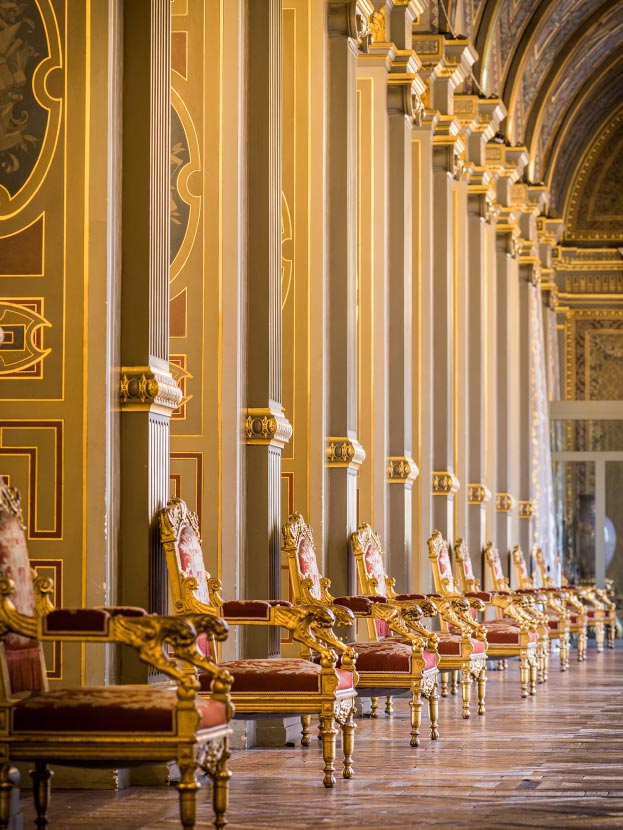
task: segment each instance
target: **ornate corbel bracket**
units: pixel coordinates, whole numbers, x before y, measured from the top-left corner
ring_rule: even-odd
[[[264,445],[269,445],[283,448],[288,442],[292,435],[292,427],[282,410],[268,407],[266,408],[250,408],[246,410],[247,415],[244,426],[247,444]]]
[[[492,496],[491,492],[484,483],[473,483],[468,485],[468,504],[473,505],[483,505],[489,502]]]
[[[183,394],[172,375],[168,372],[148,366],[121,367],[120,372],[121,378],[119,387],[121,407],[121,411],[146,411],[153,412],[170,417],[182,402]]]
[[[355,439],[351,439],[347,437],[329,437],[327,440],[327,462],[329,467],[348,468],[359,469],[366,456],[363,446]]]
[[[519,519],[532,519],[534,512],[534,506],[532,500],[519,500]]]
[[[453,497],[460,488],[460,483],[456,476],[451,472],[447,471],[433,472],[432,477],[432,492],[433,496],[440,496]]]
[[[516,507],[517,503],[514,497],[509,493],[504,492],[496,494],[496,512],[511,512]]]
[[[419,469],[412,458],[404,456],[405,457],[388,457],[388,465],[387,469],[388,479],[388,483],[412,484],[419,474]]]

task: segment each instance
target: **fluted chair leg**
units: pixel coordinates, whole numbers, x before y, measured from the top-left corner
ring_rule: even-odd
[[[10,774],[10,764],[3,764],[0,768],[0,830],[8,830],[10,819],[11,795],[13,785]]]
[[[33,783],[33,792],[34,804],[37,816],[35,823],[38,830],[44,830],[48,823],[47,818],[47,812],[50,801],[52,772],[44,761],[36,761],[34,769],[30,773]]]
[[[411,713],[411,732],[410,745],[413,747],[417,747],[420,743],[419,736],[421,723],[422,709],[422,704],[420,691],[419,688],[412,693],[412,698],[409,704]]]
[[[337,731],[334,726],[334,721],[332,716],[326,716],[321,718],[321,727],[320,732],[322,740],[322,745],[324,765],[324,776],[323,783],[325,787],[330,788],[335,787],[335,775],[336,739]]]
[[[305,747],[310,747],[310,733],[311,715],[302,715],[301,718],[301,745]]]
[[[353,719],[354,711],[354,706],[349,713],[348,718],[342,727],[342,746],[344,758],[343,765],[343,778],[348,779],[352,778],[354,774],[353,766],[354,738],[354,734],[356,727]]]

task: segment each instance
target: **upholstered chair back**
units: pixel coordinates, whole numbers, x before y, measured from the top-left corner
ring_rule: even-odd
[[[542,548],[535,546],[532,550],[532,554],[537,566],[537,572],[540,579],[540,585],[544,587],[554,587],[554,581],[548,572],[548,569]],[[556,561],[557,567],[559,563],[559,560],[557,557]]]
[[[453,576],[451,560],[447,542],[438,530],[434,530],[432,536],[428,539],[429,557],[431,560],[435,590],[443,594],[453,594],[460,593],[460,589]]]
[[[161,538],[166,554],[172,594],[176,613],[187,612],[189,608],[198,613],[205,612],[205,606],[214,607],[215,615],[218,611],[212,602],[209,589],[210,575],[206,569],[202,551],[197,515],[188,509],[184,501],[177,498],[170,498],[166,508],[160,511],[159,519]],[[202,634],[198,641],[201,650],[209,656],[212,650],[209,640]],[[198,604],[193,608],[193,599]]]
[[[379,536],[372,529],[368,523],[362,523],[356,532],[352,534],[353,552],[356,560],[358,577],[361,593],[365,595],[375,595],[390,598],[394,594],[388,583],[384,567],[383,552]],[[372,634],[379,638],[389,636],[391,632],[386,621],[379,619],[369,620],[368,628],[373,626],[374,630]]]
[[[515,568],[515,572],[519,588],[525,589],[533,587],[533,581],[529,574],[526,559],[522,549],[519,545],[515,545],[512,551],[512,560]]]
[[[494,546],[492,542],[487,542],[484,549],[485,561],[488,568],[490,581],[491,582],[490,589],[497,591],[505,591],[510,590],[510,584],[508,579],[504,574],[498,550]]]
[[[321,578],[312,532],[300,513],[294,513],[288,518],[288,522],[283,526],[283,533],[287,535],[287,539],[283,538],[288,550],[288,556],[292,587],[295,600],[298,601],[302,599],[301,584],[304,580],[310,580],[306,585],[311,596],[320,601],[324,600]]]
[[[455,542],[454,550],[455,562],[464,591],[473,591],[478,590],[478,581],[474,575],[471,557],[465,541],[459,537]]]
[[[11,599],[17,611],[29,616],[35,616],[35,603],[33,585],[19,495],[15,489],[7,486],[4,480],[0,478],[0,574],[14,581],[15,588]],[[0,647],[7,665],[10,690],[5,690],[6,694],[41,690],[46,688],[47,684],[42,651],[38,641],[13,633],[9,633]]]

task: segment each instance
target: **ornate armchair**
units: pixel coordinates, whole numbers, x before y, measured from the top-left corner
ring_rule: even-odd
[[[124,615],[96,608],[53,610],[47,599],[52,588],[49,580],[37,579],[33,588],[18,494],[0,481],[0,698],[2,723],[0,777],[0,830],[8,828],[11,786],[10,763],[17,760],[34,761],[33,787],[38,829],[46,827],[52,773],[47,765],[77,765],[83,767],[110,767],[176,760],[181,772],[179,790],[181,823],[186,830],[195,828],[196,770],[202,768],[212,778],[215,828],[224,828],[229,776],[227,743],[232,710],[229,692],[232,677],[197,650],[198,634],[218,640],[226,639],[227,625],[216,616],[205,620],[199,627],[175,618],[148,615],[140,609],[125,609]],[[140,659],[172,678],[177,685],[167,690],[146,686],[96,686],[48,689],[41,642],[56,641],[123,643],[136,649]],[[202,668],[211,693],[203,699],[197,698],[198,683],[193,673],[180,668],[165,652],[172,645],[181,659]]]
[[[357,666],[359,675],[357,690],[361,696],[375,698],[381,694],[392,695],[410,692],[411,723],[410,746],[418,746],[421,721],[422,695],[428,700],[431,726],[430,733],[432,739],[438,739],[437,718],[438,714],[437,673],[437,637],[419,624],[423,612],[415,605],[402,611],[390,605],[381,597],[356,596],[334,598],[329,592],[330,580],[321,576],[318,567],[312,531],[299,513],[293,513],[282,527],[283,546],[288,558],[292,588],[296,605],[332,610],[338,625],[350,625],[352,618],[347,609],[351,610],[358,619],[372,619],[375,623],[373,641],[352,643],[348,646],[357,650],[358,656]],[[391,636],[397,633],[401,639]]]
[[[483,632],[475,632],[454,613],[452,601],[439,595],[407,594],[397,594],[395,590],[395,580],[385,573],[382,547],[378,536],[367,523],[363,523],[351,537],[357,568],[358,577],[363,593],[386,599],[391,607],[408,610],[415,606],[420,607],[425,616],[440,616],[445,618],[446,626],[449,621],[460,633],[454,634],[446,630],[438,634],[437,648],[440,656],[438,667],[441,674],[460,670],[462,675],[463,718],[470,718],[471,679],[476,679],[478,686],[478,714],[485,714],[486,662],[486,638]],[[376,632],[372,628],[378,626],[380,621],[367,619],[370,637],[374,638]],[[472,633],[479,635],[472,638]],[[442,682],[442,696],[444,691]]]
[[[353,718],[357,673],[355,668],[356,652],[339,641],[331,632],[334,618],[330,610],[315,608],[295,608],[283,601],[223,601],[221,583],[206,572],[202,551],[197,518],[181,499],[172,498],[159,515],[160,532],[165,551],[175,612],[194,624],[196,620],[222,616],[231,624],[268,625],[285,627],[306,653],[316,655],[316,662],[306,659],[242,659],[220,663],[220,668],[233,677],[232,697],[238,717],[249,719],[265,717],[270,714],[303,716],[302,745],[309,746],[309,716],[316,713],[320,719],[324,766],[324,786],[335,786],[336,722],[341,726],[344,759],[342,777],[351,778],[353,774],[352,758],[355,726]],[[214,644],[207,638],[200,644],[205,653],[215,660]],[[201,691],[208,691],[209,677],[200,674]],[[337,650],[340,654],[341,666],[337,668]]]
[[[616,624],[616,605],[609,596],[607,589],[600,589],[595,586],[576,586],[568,585],[556,586],[548,573],[546,561],[542,549],[535,545],[532,552],[536,563],[542,587],[560,591],[567,597],[575,597],[581,603],[572,603],[574,610],[579,613],[579,605],[584,609],[588,625],[593,625],[595,629],[597,650],[602,652],[604,643],[604,626],[607,632],[607,644],[610,649],[615,648]]]
[[[551,639],[558,639],[560,643],[560,671],[566,671],[569,666],[569,648],[570,636],[569,615],[559,597],[535,587],[531,584],[527,585],[519,580],[520,587],[515,590],[514,594],[525,598],[528,603],[528,610],[538,622],[539,641],[544,658],[545,674],[547,680],[549,645]],[[489,573],[489,578],[494,590],[511,592],[509,578],[504,575],[498,551],[490,541],[485,545],[484,554],[485,564]],[[516,555],[519,549],[516,545],[512,554],[513,563],[517,561]]]
[[[536,597],[529,595],[521,595],[510,590],[508,581],[503,575],[499,556],[495,572],[502,578],[496,584],[501,586],[488,591],[492,599],[491,605],[494,609],[498,620],[520,622],[525,619],[534,626],[537,634],[537,678],[539,682],[546,682],[548,675],[548,636],[547,619],[536,606]],[[475,578],[470,553],[464,540],[460,537],[456,540],[454,550],[461,588],[465,593],[481,591],[479,580]],[[488,553],[493,546],[488,542],[485,555],[493,558],[494,554]],[[563,659],[561,666],[565,665]]]
[[[502,604],[508,607],[517,600],[510,597],[498,597],[486,592],[481,591],[462,593],[459,584],[454,578],[447,544],[438,530],[427,541],[436,591],[446,598],[466,601],[462,610],[457,602],[455,608],[456,614],[477,631],[485,629],[487,641],[487,656],[502,659],[516,656],[520,658],[520,675],[521,697],[536,694],[537,664],[537,638],[534,623],[518,613],[516,621],[498,621],[476,620],[476,612],[481,612],[488,606]]]

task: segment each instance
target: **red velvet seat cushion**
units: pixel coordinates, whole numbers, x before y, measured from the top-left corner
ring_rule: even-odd
[[[60,689],[37,694],[16,703],[12,712],[14,732],[43,732],[150,733],[157,732],[175,734],[175,716],[178,701],[176,691],[157,689],[141,686],[101,686],[84,688]],[[198,729],[204,729],[226,723],[225,705],[217,701],[197,699],[196,706],[201,718]]]
[[[438,651],[440,655],[452,656],[461,654],[461,647],[462,639],[460,635],[448,633],[436,633],[439,638]],[[472,639],[473,650],[472,653],[473,655],[485,653],[485,644],[480,640]]]
[[[270,658],[268,659],[257,659],[239,660],[221,663],[220,667],[229,671],[235,677],[231,688],[234,694],[242,692],[320,692],[321,666],[303,659],[286,659]],[[353,689],[353,672],[337,669],[339,679],[338,690]],[[211,678],[204,673],[200,678],[202,690],[209,690]]]
[[[501,645],[514,644],[519,645],[520,639],[520,628],[509,624],[505,626],[499,624],[502,621],[496,621],[498,624],[490,627],[487,623],[483,623],[487,629],[487,640],[490,645]],[[529,634],[529,643],[536,643],[537,638],[536,633],[531,631]]]
[[[358,673],[373,672],[393,672],[406,673],[410,672],[411,645],[396,638],[388,638],[388,639],[376,642],[359,643],[350,643],[358,653],[357,664]],[[425,670],[434,669],[436,665],[436,655],[424,649],[423,655],[425,662]]]

